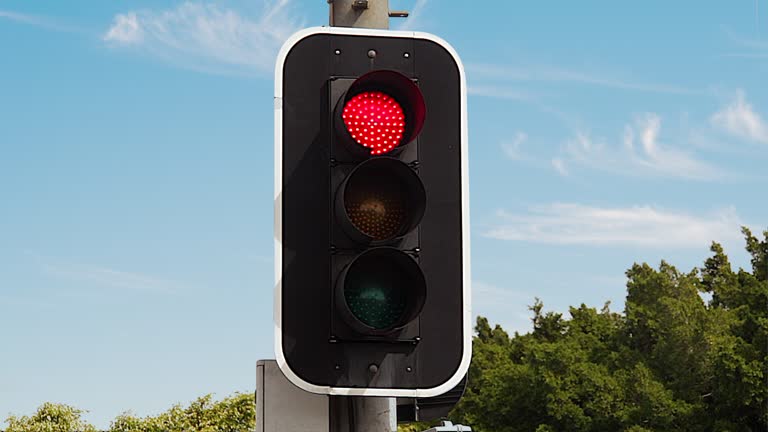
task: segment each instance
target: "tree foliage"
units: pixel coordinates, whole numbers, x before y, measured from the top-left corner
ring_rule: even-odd
[[[166,411],[156,416],[139,417],[129,412],[117,416],[112,422],[108,432],[249,432],[255,429],[255,408],[252,394],[236,394],[216,402],[210,393],[195,400],[185,408],[176,404]],[[20,417],[11,416],[6,420],[9,425],[5,432],[97,432],[94,427],[81,420],[81,411],[66,405],[47,403],[39,408],[36,414],[30,417]]]
[[[36,413],[31,416],[26,416],[18,417],[11,415],[6,419],[7,427],[5,432],[71,432],[75,431],[86,432],[96,432],[96,429],[81,419],[83,411],[64,404],[45,403],[37,409]]]
[[[768,430],[768,230],[760,241],[745,227],[746,249],[751,257],[752,269],[734,271],[720,244],[712,243],[710,256],[701,268],[685,273],[662,261],[657,270],[646,264],[634,264],[626,273],[628,280],[624,314],[612,312],[606,303],[600,310],[583,305],[569,308],[570,319],[556,312],[545,312],[543,303],[537,298],[531,307],[533,332],[511,336],[498,325],[492,327],[486,318],[478,317],[467,391],[451,417],[478,432],[624,431],[629,432],[675,431],[755,432]],[[179,404],[156,416],[139,417],[127,411],[112,422],[109,432],[251,431],[256,423],[252,394],[236,394],[217,402],[208,394],[183,407]],[[92,432],[96,429],[81,419],[82,411],[66,405],[45,403],[31,416],[8,416],[6,432]],[[425,424],[400,425],[401,432],[424,430]]]
[[[255,409],[253,395],[237,393],[220,401],[214,401],[211,393],[199,398],[191,403],[187,408],[183,408],[179,405],[175,405],[165,412],[159,415],[140,418],[129,412],[119,415],[112,423],[109,432],[184,432],[188,431],[205,432],[240,432],[251,431],[255,426]]]
[[[685,273],[663,261],[657,269],[645,264],[635,264],[626,273],[628,280],[624,314],[611,312],[608,304],[599,310],[582,305],[570,308],[568,319],[555,312],[545,312],[542,302],[537,299],[532,307],[533,332],[524,335],[516,334],[511,337],[498,325],[492,328],[486,318],[478,317],[468,389],[452,417],[480,432],[562,431],[768,431],[768,237],[767,230],[762,241],[743,229],[753,269],[733,271],[722,247],[714,242],[711,247],[712,255],[701,268]]]

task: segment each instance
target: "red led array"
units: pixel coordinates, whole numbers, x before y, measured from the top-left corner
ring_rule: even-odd
[[[369,149],[372,155],[376,155],[386,153],[392,150],[400,144],[405,130],[405,116],[402,108],[395,99],[384,93],[377,91],[370,91],[358,94],[351,98],[344,107],[342,117],[345,125],[352,138],[361,145]]]

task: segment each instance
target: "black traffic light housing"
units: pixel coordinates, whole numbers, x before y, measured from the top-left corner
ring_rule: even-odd
[[[422,33],[342,28],[310,28],[293,35],[283,47],[277,60],[275,98],[275,234],[276,238],[275,347],[277,362],[284,374],[297,386],[314,393],[359,396],[430,397],[452,389],[467,373],[471,352],[467,161],[466,92],[463,68],[454,50],[441,39]]]

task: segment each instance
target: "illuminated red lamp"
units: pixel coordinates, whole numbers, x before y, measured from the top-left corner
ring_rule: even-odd
[[[378,70],[367,73],[354,81],[337,105],[337,130],[342,140],[352,145],[354,151],[363,151],[373,156],[389,153],[412,142],[421,131],[426,117],[426,108],[422,93],[413,80],[398,72],[390,70]]]
[[[350,136],[359,144],[369,149],[372,155],[388,153],[400,144],[405,130],[405,114],[400,104],[393,98],[387,94],[379,91],[365,91],[354,96],[345,104],[342,114],[343,121]]]

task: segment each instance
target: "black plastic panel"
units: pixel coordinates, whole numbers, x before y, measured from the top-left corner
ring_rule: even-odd
[[[397,38],[320,34],[307,37],[296,44],[285,59],[283,81],[283,176],[282,180],[283,232],[282,316],[283,350],[289,367],[303,380],[316,385],[337,387],[430,388],[438,386],[455,374],[463,354],[462,291],[461,103],[459,70],[452,57],[444,48],[431,41]],[[405,162],[418,162],[416,171],[425,187],[427,199],[423,221],[414,232],[390,245],[404,250],[419,249],[414,254],[424,274],[427,286],[426,301],[420,317],[391,337],[358,337],[334,315],[334,285],[338,275],[361,247],[349,241],[335,221],[333,199],[338,187],[357,162],[340,150],[331,121],[336,100],[356,77],[375,69],[395,70],[416,81],[424,96],[427,108],[426,121],[417,141],[393,156]],[[376,50],[375,59],[368,56],[369,50]],[[377,365],[376,372],[371,372],[370,364]]]

